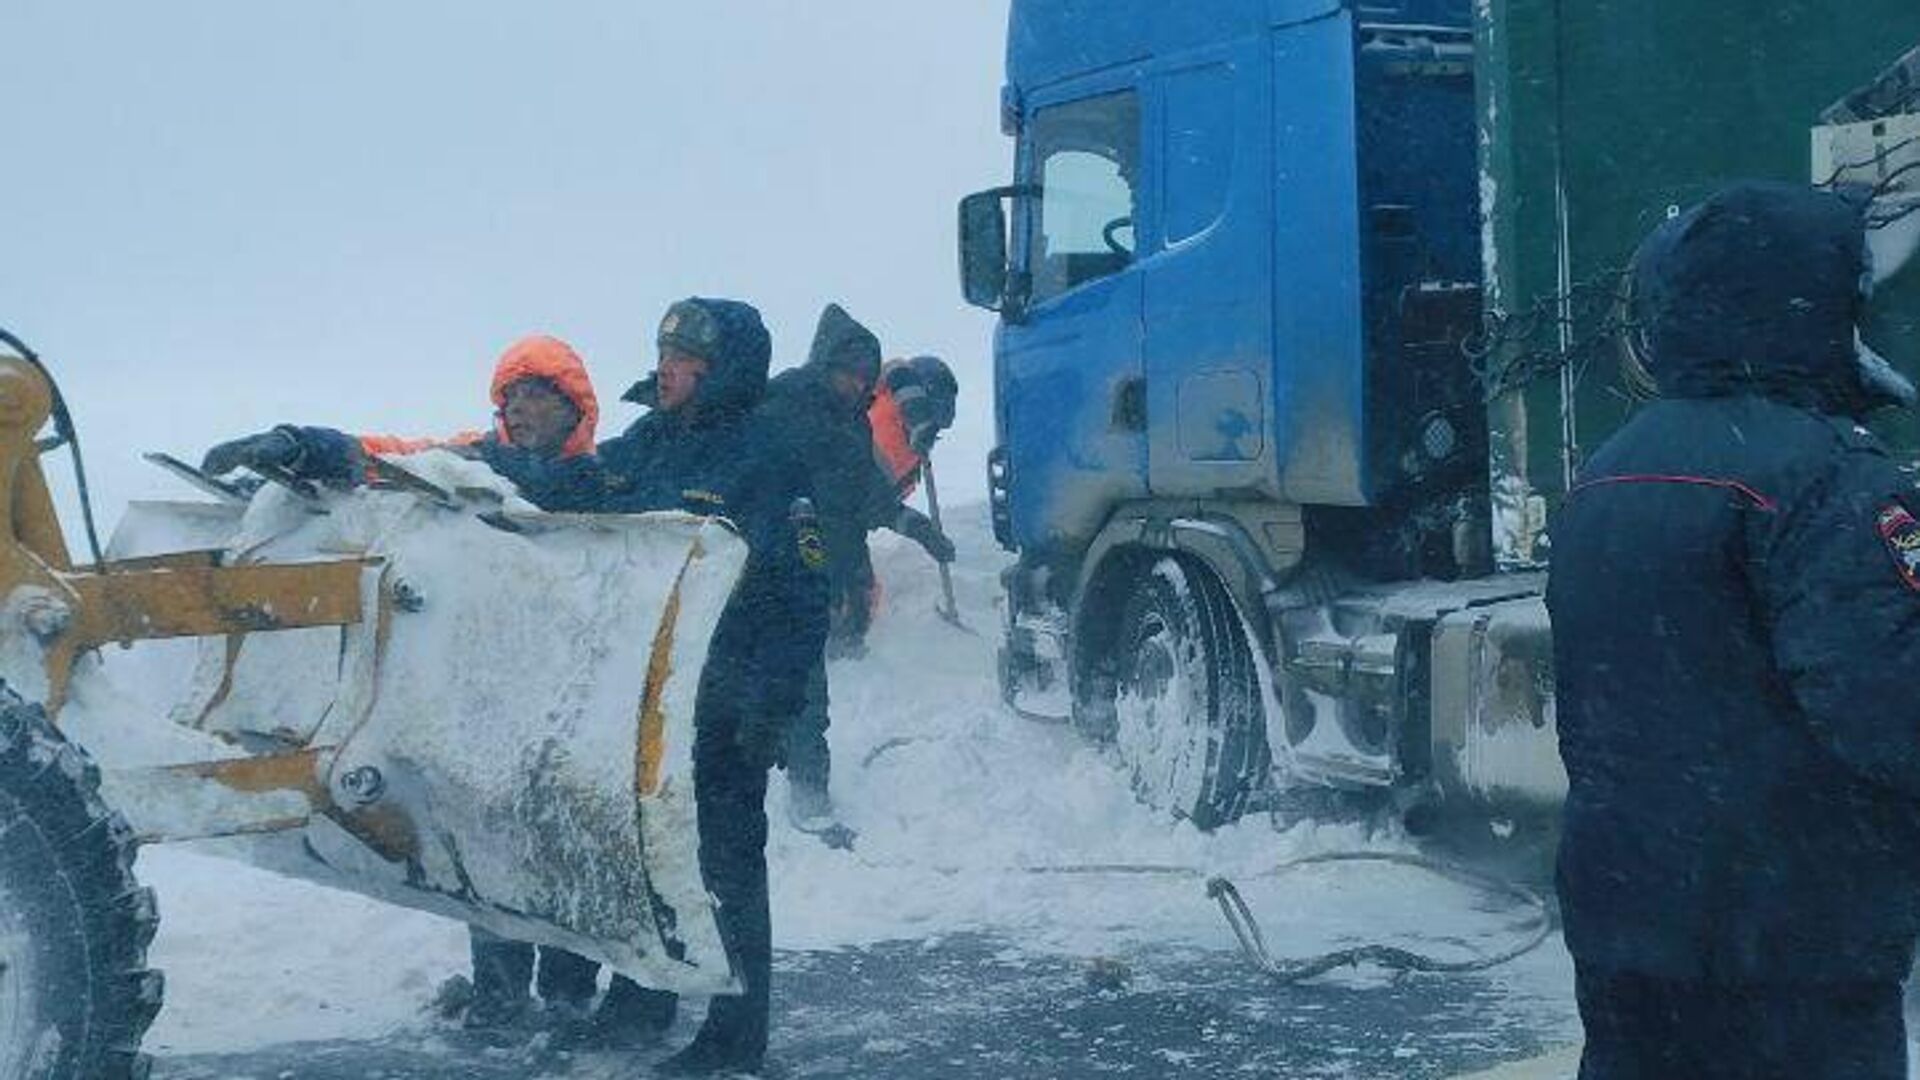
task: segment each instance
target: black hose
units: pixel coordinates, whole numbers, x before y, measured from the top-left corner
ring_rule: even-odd
[[[1133,877],[1206,878],[1206,896],[1217,904],[1246,957],[1255,967],[1281,984],[1297,983],[1339,968],[1369,963],[1395,971],[1446,974],[1481,972],[1507,963],[1541,946],[1554,931],[1551,905],[1538,891],[1524,884],[1476,871],[1458,864],[1421,855],[1386,851],[1335,851],[1306,856],[1271,867],[1255,877],[1272,879],[1312,865],[1373,862],[1412,867],[1493,895],[1505,896],[1533,912],[1522,939],[1508,948],[1469,959],[1445,960],[1385,944],[1364,944],[1305,958],[1274,959],[1253,913],[1230,879],[1206,875],[1199,868],[1175,864],[1131,863],[1041,864],[1002,868],[1001,872],[1060,877]],[[894,737],[869,751],[861,765],[867,767],[892,750],[927,741],[930,737]],[[926,867],[940,876],[960,876],[983,871],[958,865]],[[854,854],[861,864],[876,868],[882,865]]]
[[[1216,901],[1245,954],[1256,967],[1280,983],[1291,984],[1322,975],[1337,968],[1370,963],[1390,970],[1441,974],[1481,972],[1505,964],[1539,947],[1553,932],[1553,917],[1546,899],[1526,885],[1474,871],[1460,865],[1417,855],[1388,852],[1342,851],[1309,856],[1284,863],[1258,876],[1273,877],[1307,866],[1332,863],[1376,862],[1408,866],[1496,895],[1504,895],[1533,910],[1534,916],[1523,940],[1495,953],[1464,960],[1443,960],[1398,947],[1379,944],[1364,944],[1302,959],[1273,959],[1249,907],[1230,880],[1216,876],[1207,881],[1207,896]]]
[[[57,382],[36,353],[15,335],[0,327],[0,343],[12,347],[45,378],[51,393],[51,416],[55,429],[56,441],[50,445],[43,445],[42,449],[50,449],[64,443],[70,450],[85,532],[96,569],[104,569],[105,562],[97,531],[80,443],[70,412]]]

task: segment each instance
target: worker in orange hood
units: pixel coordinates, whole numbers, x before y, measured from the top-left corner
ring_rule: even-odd
[[[481,460],[514,484],[528,500],[547,510],[592,510],[605,492],[594,450],[599,409],[592,382],[579,356],[564,341],[548,336],[530,336],[512,343],[496,363],[489,390],[495,413],[491,432],[467,431],[444,438],[408,438],[378,434],[354,436],[335,429],[284,424],[262,433],[218,444],[205,455],[202,471],[216,476],[244,466],[264,474],[278,472],[343,487],[365,481],[370,457],[444,449]],[[584,1017],[596,990],[597,964],[561,949],[541,947],[536,980],[534,946],[499,938],[475,927],[470,934],[475,993],[466,1013],[466,1026],[477,1029],[510,1029],[531,1011],[530,981],[554,1012]]]
[[[528,500],[547,510],[593,510],[604,497],[605,487],[594,450],[599,409],[591,379],[580,357],[565,342],[550,336],[530,336],[512,343],[496,363],[489,389],[495,413],[491,432],[467,431],[444,438],[408,438],[378,434],[354,436],[335,429],[284,424],[268,431],[219,444],[206,453],[201,470],[215,476],[245,466],[263,474],[281,473],[345,488],[365,481],[371,456],[407,454],[438,448],[479,459],[513,483]],[[464,1018],[468,1028],[509,1031],[533,1010],[528,984],[533,983],[555,1019],[584,1018],[597,989],[597,964],[561,949],[542,946],[537,953],[532,945],[502,939],[476,927],[470,931],[475,993]]]
[[[583,362],[568,344],[551,336],[531,336],[512,343],[497,362],[489,390],[495,413],[491,432],[467,431],[444,438],[407,438],[381,434],[352,436],[332,428],[285,425],[215,446],[206,455],[201,469],[216,476],[244,466],[259,472],[283,472],[318,482],[348,487],[364,480],[368,457],[445,449],[481,460],[515,484],[527,499],[546,510],[592,510],[604,493],[599,466],[593,456],[599,412],[597,397]]]

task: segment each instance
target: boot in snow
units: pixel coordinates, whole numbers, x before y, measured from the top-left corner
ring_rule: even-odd
[[[717,1041],[696,1037],[693,1043],[655,1066],[655,1075],[674,1077],[758,1074],[762,1065],[762,1057],[730,1051]]]
[[[578,1044],[586,1049],[607,1050],[634,1050],[652,1046],[660,1042],[672,1026],[677,1014],[677,996],[671,993],[645,989],[623,977],[615,976],[600,1004],[587,1019]]]
[[[559,1051],[587,1045],[593,1037],[593,1012],[587,1003],[563,999],[543,1002],[536,1024],[548,1035],[552,1047]]]
[[[462,1022],[464,1029],[484,1036],[511,1037],[524,1027],[531,1015],[533,1000],[528,991],[533,974],[535,951],[533,946],[500,938],[477,927],[470,927],[470,946],[473,970],[472,996]]]
[[[711,1000],[705,1020],[690,1045],[656,1066],[656,1073],[665,1076],[703,1076],[740,1073],[757,1075],[763,1064],[768,1041],[768,1009],[764,995],[753,1001],[747,996],[723,996]]]
[[[834,824],[834,809],[830,795],[825,785],[807,781],[789,773],[788,806],[789,818],[795,826],[803,831],[816,833]]]
[[[500,1040],[514,1041],[521,1035],[532,1012],[532,997],[524,994],[517,997],[488,995],[476,997],[468,1007],[461,1024],[464,1029],[490,1043]]]
[[[788,812],[790,823],[799,831],[815,837],[831,849],[851,851],[857,838],[857,832],[835,818],[831,799],[825,787],[796,780],[789,774]]]

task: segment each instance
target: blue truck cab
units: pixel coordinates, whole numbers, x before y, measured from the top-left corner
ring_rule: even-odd
[[[1003,114],[1018,139],[1011,260],[996,351],[997,420],[1008,477],[1002,540],[1035,556],[1085,547],[1118,502],[1154,498],[1202,498],[1361,508],[1405,502],[1484,479],[1479,403],[1461,352],[1446,340],[1478,319],[1479,262],[1471,34],[1464,0],[1413,0],[1368,6],[1365,22],[1334,0],[1238,0],[1226,4],[1016,3]]]
[[[970,301],[1000,312],[994,350],[997,447],[988,463],[996,538],[1019,557],[1005,575],[1008,617],[1000,680],[1009,703],[1115,741],[1141,795],[1207,826],[1232,818],[1269,784],[1276,759],[1291,776],[1345,785],[1392,786],[1430,773],[1429,691],[1408,692],[1447,612],[1538,593],[1537,577],[1489,575],[1487,417],[1464,341],[1479,325],[1482,292],[1472,24],[1467,0],[1224,0],[1199,6],[1142,0],[1014,0],[1002,124],[1016,140],[1014,181],[961,204],[962,275]],[[1470,581],[1418,600],[1394,585]]]
[[[1861,12],[1812,36],[1796,7],[1704,9],[1644,0],[1012,0],[1001,119],[1016,148],[1011,182],[963,199],[958,218],[964,296],[1000,315],[994,342],[996,445],[988,463],[995,535],[1018,559],[1007,571],[1001,686],[1010,705],[1111,741],[1141,797],[1207,826],[1228,820],[1274,789],[1316,785],[1391,793],[1402,805],[1552,812],[1563,795],[1544,586],[1548,512],[1581,459],[1630,409],[1603,306],[1584,303],[1653,223],[1735,175],[1807,179],[1810,129],[1817,175],[1837,176],[1831,162],[1895,163],[1912,149],[1920,102],[1836,122],[1829,104],[1884,65],[1886,42],[1920,37],[1920,9],[1907,0],[1862,0]],[[1880,83],[1908,86],[1898,65]]]

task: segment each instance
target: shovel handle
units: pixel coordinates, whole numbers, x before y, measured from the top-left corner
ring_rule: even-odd
[[[928,515],[935,528],[944,535],[935,475],[929,453],[921,465],[928,508]],[[947,563],[937,563],[942,589],[944,605],[943,615],[951,622],[958,624],[959,618],[950,568]]]

